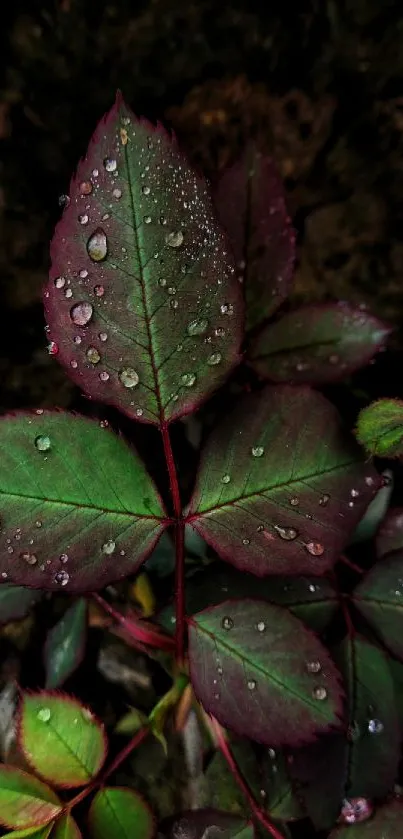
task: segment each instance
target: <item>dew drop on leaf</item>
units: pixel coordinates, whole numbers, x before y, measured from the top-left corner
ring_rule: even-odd
[[[40,435],[36,437],[35,441],[35,445],[38,451],[43,452],[48,452],[51,447],[51,441],[49,437],[45,435]]]
[[[356,824],[367,820],[372,815],[373,807],[371,803],[368,799],[357,797],[358,798],[344,799],[339,821],[346,824]]]
[[[122,193],[121,189],[117,188],[115,188],[112,193],[113,197],[117,199],[120,199],[122,195]]]
[[[87,349],[86,353],[86,357],[89,362],[94,365],[95,365],[100,362],[101,357],[99,352],[95,347],[91,346]]]
[[[317,542],[309,542],[305,545],[307,552],[313,556],[321,556],[324,552],[324,547],[321,543]]]
[[[70,578],[68,572],[65,570],[61,570],[56,573],[54,577],[54,581],[59,585],[64,587],[68,583]]]
[[[194,320],[189,323],[187,327],[187,331],[190,336],[194,336],[204,334],[208,327],[208,319],[197,319],[199,320]]]
[[[266,628],[266,625],[264,621],[259,621],[256,625],[257,630],[260,632],[264,632]]]
[[[274,524],[274,528],[280,537],[282,539],[286,541],[291,541],[297,538],[299,532],[293,528],[285,528]]]
[[[117,167],[117,163],[116,159],[108,157],[106,157],[103,162],[104,168],[105,166],[106,171],[110,172],[114,172],[115,171]]]
[[[96,285],[94,288],[94,292],[97,297],[102,297],[104,294],[105,290],[103,286],[101,285]]]
[[[184,238],[182,231],[173,231],[165,235],[165,242],[169,247],[176,248],[181,246],[183,242]]]
[[[359,496],[359,491],[355,489],[352,489],[350,494],[351,494],[352,497],[355,498]]]
[[[111,539],[108,539],[102,546],[102,550],[104,554],[110,555],[115,551],[116,545],[115,541]]]
[[[145,217],[144,215],[144,220],[145,224],[150,224],[152,220],[152,219],[150,215],[146,215]]]
[[[368,731],[370,734],[374,734],[376,735],[382,733],[384,729],[384,725],[383,724],[380,720],[376,719],[370,719],[368,723]]]
[[[65,292],[65,297],[68,299],[72,297],[73,293],[71,288],[67,288]]]
[[[222,620],[221,624],[223,629],[228,630],[232,629],[234,625],[233,619],[229,616],[225,616]]]
[[[87,195],[91,194],[93,187],[92,188],[92,183],[89,181],[84,181],[80,183],[79,190],[81,195]]]
[[[227,484],[231,481],[230,475],[226,474],[224,476],[223,474],[222,480],[221,478],[222,483]]]
[[[145,195],[149,195],[150,193],[150,187],[146,185],[145,184],[142,188],[142,193]]]
[[[247,683],[248,690],[252,691],[256,689],[256,681],[252,679],[249,679]]]
[[[55,341],[51,341],[49,345],[48,346],[48,353],[51,355],[57,355],[59,351],[59,347],[57,343]]]
[[[321,701],[325,700],[327,697],[327,692],[326,688],[322,686],[319,686],[314,688],[312,692],[313,697]]]
[[[222,358],[221,353],[217,352],[211,354],[209,358],[207,360],[208,365],[213,366],[214,366],[220,363]]]
[[[290,500],[290,505],[293,506],[298,506],[299,503],[299,499],[296,497],[292,497]]]
[[[62,553],[59,558],[60,562],[63,564],[67,563],[68,561],[68,556],[66,553]]]
[[[75,325],[80,326],[86,326],[90,321],[92,317],[93,313],[93,307],[91,303],[85,302],[80,302],[71,307],[70,314],[71,319]]]
[[[65,285],[65,281],[66,283],[65,277],[61,276],[59,276],[54,280],[54,284],[57,289],[62,289]]]
[[[102,371],[99,375],[100,380],[103,382],[107,382],[109,379],[109,373],[106,371]]]
[[[44,722],[48,722],[51,718],[51,711],[50,709],[45,707],[40,709],[37,714],[37,717],[40,721]]]
[[[85,225],[88,223],[89,219],[88,214],[81,214],[80,216],[79,214],[78,220],[81,225]]]
[[[252,453],[253,457],[259,458],[263,456],[264,452],[264,448],[261,446],[255,446],[257,447],[252,447]]]
[[[118,375],[120,381],[124,387],[129,388],[133,388],[137,386],[139,382],[139,377],[137,373],[133,368],[128,367],[121,370]]]
[[[108,336],[106,332],[101,332],[98,337],[102,342],[106,342],[108,337]]]
[[[326,506],[328,503],[330,499],[330,496],[327,494],[323,494],[319,500],[319,505],[324,506]]]
[[[306,669],[308,673],[318,674],[321,670],[321,663],[317,660],[311,660],[313,661],[308,661],[306,664]]]
[[[233,314],[234,309],[232,304],[229,304],[225,303],[220,306],[220,310],[221,314],[229,316],[232,316]]]
[[[188,372],[190,373],[185,373],[181,375],[181,381],[184,386],[188,387],[192,387],[195,383],[196,379],[196,375],[193,373]]]
[[[88,275],[88,271],[85,269],[81,269],[79,273],[80,278],[85,279]]]
[[[87,245],[87,252],[92,261],[99,262],[106,258],[108,247],[106,234],[102,228],[97,228],[92,234],[88,240]]]
[[[170,302],[170,307],[173,309],[177,309],[179,304],[178,305],[178,300],[174,299],[171,299]]]
[[[245,537],[242,541],[243,545],[247,546],[248,545],[250,544],[250,539],[246,538]]]
[[[35,565],[37,562],[37,557],[34,553],[26,552],[22,552],[24,553],[20,554],[21,559],[25,561],[28,565]]]

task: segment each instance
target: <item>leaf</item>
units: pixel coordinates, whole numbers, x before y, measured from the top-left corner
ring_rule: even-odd
[[[403,803],[397,800],[393,800],[376,810],[371,819],[354,825],[340,826],[331,832],[329,839],[400,839],[403,816]]]
[[[259,325],[270,316],[288,296],[291,290],[295,257],[295,236],[286,207],[283,186],[273,161],[250,144],[242,156],[234,165],[223,172],[215,190],[215,203],[219,218],[228,234],[237,264],[238,277],[244,282],[247,313],[247,328],[251,329]]]
[[[95,718],[91,711],[76,700],[65,694],[42,691],[38,693],[25,694],[20,707],[19,733],[19,743],[28,762],[37,773],[57,786],[68,788],[85,785],[97,775],[105,760],[107,748],[103,727]]]
[[[49,632],[46,641],[44,651],[46,674],[46,688],[54,688],[60,686],[79,665],[83,659],[86,639],[87,619],[87,601],[83,598],[79,598],[66,611],[63,616]]]
[[[378,487],[379,479],[372,466],[365,462],[353,441],[341,431],[337,412],[322,396],[305,388],[280,386],[266,388],[255,396],[246,398],[241,406],[214,431],[204,451],[187,520],[223,558],[240,569],[261,576],[268,574],[322,574],[331,568]]]
[[[73,381],[94,399],[112,404],[131,417],[157,425],[188,413],[224,380],[239,358],[239,347],[242,337],[242,297],[224,236],[216,221],[205,181],[193,171],[179,150],[175,139],[160,126],[135,117],[119,95],[115,104],[96,128],[85,159],[80,162],[69,189],[70,201],[59,223],[51,245],[52,268],[45,296],[45,308],[51,336],[56,344],[58,358],[67,369]]]
[[[378,491],[374,498],[369,505],[363,517],[359,523],[349,543],[354,544],[372,539],[376,534],[381,523],[384,518],[389,505],[394,486],[393,473],[389,470],[385,470],[382,474],[382,479],[385,483]]]
[[[5,624],[10,621],[19,620],[25,617],[33,606],[42,598],[43,594],[41,591],[35,591],[23,586],[15,586],[7,584],[0,584],[0,625]]]
[[[347,752],[345,735],[337,733],[321,737],[317,742],[294,751],[289,758],[289,771],[295,784],[298,795],[306,813],[311,820],[316,830],[328,830],[332,827],[339,816],[344,796],[344,792],[347,769]]]
[[[358,416],[356,431],[357,439],[364,448],[373,455],[381,457],[400,457],[403,453],[403,401],[391,399],[382,399],[364,408]]]
[[[0,546],[0,568],[2,576],[13,582],[47,590],[84,591],[102,588],[108,583],[134,572],[151,549],[164,529],[164,511],[160,497],[138,456],[116,435],[85,418],[67,414],[46,412],[39,415],[22,413],[0,419],[0,512],[2,531]]]
[[[378,558],[380,559],[394,552],[403,550],[403,507],[389,509],[380,527],[376,537],[376,546]]]
[[[275,382],[291,382],[317,385],[337,380],[350,374],[359,367],[366,365],[383,344],[391,330],[376,318],[361,310],[338,304],[312,304],[286,314],[276,322],[265,326],[252,343],[248,355],[254,369],[262,376]]]
[[[392,790],[398,774],[401,736],[393,681],[385,652],[361,636],[357,635],[345,639],[334,652],[335,661],[344,677],[347,695],[347,711],[349,724],[347,742],[347,775],[345,785],[345,797],[384,798]]]
[[[32,837],[32,839],[47,839],[49,836],[52,829],[53,823],[51,823],[40,828],[31,828],[14,831],[6,834],[7,839],[25,839],[25,837]]]
[[[353,595],[355,604],[359,610],[369,622],[388,649],[399,658],[403,659],[403,550],[390,555],[390,557],[384,558],[372,568],[355,590]]]
[[[172,817],[162,825],[164,836],[168,839],[176,839],[180,837],[184,839],[228,839],[234,839],[253,839],[254,833],[253,826],[244,819],[230,813],[212,808],[201,809],[185,811]]]
[[[9,766],[0,765],[0,824],[12,828],[24,828],[40,826],[50,821],[61,812],[62,806],[51,788],[30,774]]]
[[[58,820],[52,832],[51,839],[82,839],[82,835],[74,819],[67,813]]]
[[[138,839],[151,839],[155,832],[155,827],[153,815],[149,807],[138,793],[128,789],[116,787],[112,788],[106,787],[100,790],[94,798],[89,811],[89,825],[91,836],[95,839]]]
[[[270,746],[302,744],[316,739],[316,734],[336,726],[342,710],[342,691],[339,674],[328,654],[315,635],[296,618],[284,609],[261,601],[245,599],[225,602],[201,612],[189,619],[189,652],[191,681],[196,695],[208,713],[216,717],[220,723],[239,734]]]

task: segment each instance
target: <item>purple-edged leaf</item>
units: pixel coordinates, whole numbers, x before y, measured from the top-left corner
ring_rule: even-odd
[[[403,507],[399,507],[390,509],[384,519],[380,527],[376,537],[376,547],[378,557],[382,558],[394,552],[403,550]]]
[[[2,625],[12,621],[21,619],[25,617],[33,606],[42,598],[43,594],[40,590],[34,591],[24,586],[16,586],[4,584],[0,586],[0,624]]]
[[[379,485],[379,477],[352,439],[341,430],[337,413],[332,405],[320,395],[308,389],[278,386],[266,388],[255,396],[246,398],[241,406],[212,433],[203,453],[196,486],[190,505],[189,520],[193,527],[212,545],[222,558],[243,570],[262,576],[269,574],[322,574],[332,566]]]
[[[401,839],[402,834],[403,812],[403,802],[399,800],[393,800],[378,809],[370,819],[356,824],[350,824],[341,826],[334,829],[329,836],[329,839]]]
[[[51,839],[82,839],[82,835],[75,821],[71,815],[67,814],[59,818],[52,832]]]
[[[18,734],[20,746],[28,762],[39,775],[57,786],[69,788],[87,784],[97,775],[105,759],[107,748],[103,727],[90,710],[68,695],[43,691],[35,694],[25,694],[21,703]]]
[[[377,532],[381,522],[384,518],[389,505],[393,490],[394,484],[393,473],[387,469],[382,472],[382,478],[383,484],[380,488],[371,502],[353,534],[349,544],[354,544],[372,539]]]
[[[61,812],[62,806],[52,789],[33,776],[16,768],[0,765],[0,825],[12,828],[24,828],[40,826],[49,822]]]
[[[155,826],[153,814],[149,807],[140,795],[132,790],[116,787],[112,788],[104,787],[97,794],[93,800],[89,812],[89,823],[90,833],[93,839],[146,839],[152,839],[155,832]]]
[[[237,733],[270,746],[302,744],[316,739],[316,735],[337,725],[341,714],[343,693],[338,672],[329,655],[315,635],[285,609],[262,601],[246,599],[226,602],[206,610],[189,619],[189,652],[191,680],[197,697],[207,711],[213,715],[224,725]]]
[[[80,591],[97,589],[136,570],[163,531],[165,514],[160,497],[138,456],[116,435],[85,418],[67,414],[49,412],[38,415],[22,413],[0,419],[0,517],[1,521],[0,558],[1,576],[13,582],[47,590]]]
[[[229,836],[233,839],[253,839],[254,833],[253,826],[244,819],[231,813],[211,808],[185,811],[163,822],[161,826],[162,835],[169,839],[206,839],[229,839]]]
[[[289,757],[289,771],[294,782],[300,799],[306,813],[313,823],[316,830],[329,830],[335,823],[339,815],[344,797],[345,781],[347,774],[347,752],[345,735],[336,733],[322,737],[317,742],[295,751]]]
[[[259,374],[275,382],[286,382],[307,383],[316,385],[337,380],[350,374],[357,368],[367,364],[375,353],[384,343],[391,329],[380,321],[362,310],[336,304],[313,304],[289,313],[276,322],[266,326],[253,342],[248,352],[249,359]]]
[[[403,660],[403,551],[396,552],[381,560],[373,567],[354,591],[354,601],[359,610],[369,622],[388,649],[399,658]]]
[[[228,233],[237,265],[238,278],[244,282],[248,329],[256,327],[271,315],[287,297],[291,289],[295,256],[295,235],[287,212],[282,182],[272,160],[250,145],[242,156],[234,165],[223,172],[215,190],[215,203],[219,218]]]
[[[51,246],[52,267],[45,295],[46,313],[56,354],[75,382],[93,398],[115,405],[129,416],[153,423],[164,423],[189,412],[224,380],[238,359],[243,323],[241,291],[223,232],[217,223],[205,181],[193,171],[179,150],[175,139],[160,126],[135,117],[119,95],[114,106],[100,123],[70,185],[70,201],[58,225]]]
[[[84,598],[80,598],[67,609],[63,616],[49,632],[45,643],[44,654],[46,674],[46,688],[58,688],[79,665],[83,658],[85,649],[87,622],[87,602]]]
[[[401,736],[393,680],[386,655],[382,650],[360,635],[345,639],[334,652],[334,658],[344,678],[347,696],[348,734],[346,742],[347,754],[347,772],[345,784],[345,797],[384,798],[392,790],[398,774]]]

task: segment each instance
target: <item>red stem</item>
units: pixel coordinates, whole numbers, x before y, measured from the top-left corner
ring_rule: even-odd
[[[179,666],[183,665],[184,659],[186,621],[185,598],[185,566],[184,543],[184,524],[177,472],[172,449],[168,425],[164,423],[160,425],[165,457],[169,478],[174,512],[176,520],[175,529],[176,572],[175,587],[176,624],[175,635],[176,659]]]
[[[247,800],[253,816],[272,835],[273,839],[284,839],[283,835],[270,820],[260,806],[242,775],[226,739],[223,730],[215,718],[211,717],[211,722],[212,730],[218,746],[238,786]]]
[[[359,566],[353,562],[347,557],[345,555],[341,555],[343,556],[340,556],[340,561],[352,570],[361,576],[364,572],[364,570]]]
[[[148,646],[169,652],[173,652],[173,642],[171,638],[159,630],[158,627],[134,614],[133,617],[127,617],[115,609],[97,593],[92,593],[93,600],[113,618],[117,623],[121,625],[124,631],[138,649],[144,651],[144,646]]]

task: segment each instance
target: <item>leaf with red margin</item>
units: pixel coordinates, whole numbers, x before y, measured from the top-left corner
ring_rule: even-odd
[[[376,810],[373,816],[369,820],[356,824],[343,825],[334,829],[327,839],[401,839],[402,834],[403,812],[403,803],[397,800],[393,800]]]
[[[70,414],[46,412],[39,415],[22,413],[0,419],[0,512],[2,528],[0,542],[0,571],[9,581],[47,590],[80,591],[96,590],[135,571],[153,547],[165,526],[165,514],[161,500],[138,455],[119,437],[90,420]]]
[[[228,233],[237,265],[238,276],[244,282],[246,303],[247,329],[255,328],[268,318],[288,296],[291,290],[295,258],[295,235],[287,212],[283,186],[273,161],[261,153],[251,144],[235,164],[223,172],[215,190],[214,199],[219,219]]]
[[[51,839],[82,839],[82,834],[72,816],[68,814],[64,814],[60,819],[58,819],[51,835]]]
[[[377,557],[380,559],[394,552],[403,550],[403,507],[389,509],[378,531],[376,538]]]
[[[403,550],[391,554],[375,564],[355,590],[353,596],[355,605],[375,630],[378,636],[389,650],[400,659],[403,659]]]
[[[358,368],[367,364],[384,343],[392,330],[376,318],[367,313],[349,306],[337,304],[312,304],[286,314],[274,323],[267,325],[258,335],[248,350],[248,357],[255,370],[262,376],[275,382],[285,382],[306,383],[316,385],[335,381],[348,375]]]
[[[224,235],[215,217],[205,181],[192,170],[172,137],[160,126],[135,117],[118,94],[115,104],[96,128],[85,159],[81,161],[69,189],[70,200],[57,227],[51,246],[52,267],[45,295],[45,310],[57,356],[77,385],[93,398],[114,405],[131,417],[155,424],[166,423],[189,412],[225,379],[239,359],[239,347],[242,337],[243,315],[242,297]]]
[[[140,795],[132,790],[116,787],[104,787],[97,793],[91,805],[88,818],[90,832],[93,839],[139,839],[152,839],[155,832],[155,824],[152,811]]]
[[[270,746],[294,746],[315,740],[317,735],[338,725],[342,709],[343,694],[340,675],[326,650],[315,635],[298,619],[285,609],[262,601],[246,599],[221,603],[189,618],[189,656],[191,681],[196,695],[207,712],[216,717],[221,724],[244,736]],[[320,664],[320,670],[314,670],[312,664]]]
[[[61,812],[62,806],[58,798],[50,787],[43,783],[32,775],[10,766],[0,765],[0,825],[12,828],[26,828],[40,826],[49,822]]]
[[[66,610],[62,617],[48,633],[44,648],[44,657],[46,673],[46,688],[55,688],[60,686],[80,664],[83,659],[85,648],[87,624],[87,602],[84,598],[80,598]]]
[[[337,411],[324,397],[306,388],[280,386],[266,388],[258,394],[245,400],[212,434],[204,450],[188,517],[189,522],[223,558],[240,569],[261,576],[268,574],[323,574],[332,567],[379,485],[379,477],[352,438],[342,432]]]
[[[104,763],[107,751],[106,737],[102,725],[89,710],[79,702],[66,694],[43,691],[36,693],[24,694],[19,711],[18,742],[28,762],[39,775],[57,786],[68,788],[85,785],[95,777]]]
[[[16,620],[20,620],[26,616],[34,605],[43,597],[43,592],[37,590],[35,591],[24,586],[15,586],[3,583],[0,587],[0,625]]]

